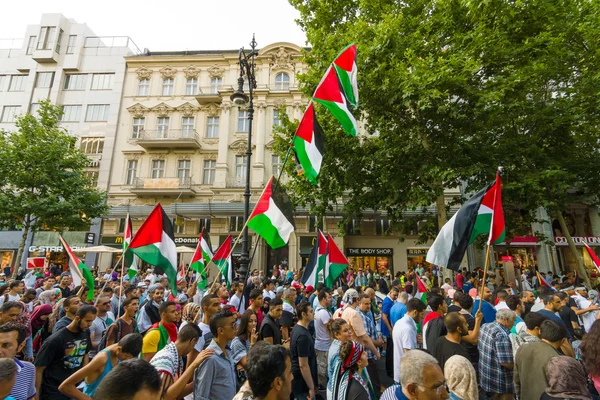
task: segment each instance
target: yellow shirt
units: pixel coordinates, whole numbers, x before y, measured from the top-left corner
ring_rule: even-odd
[[[154,353],[158,352],[158,346],[160,339],[160,333],[159,329],[153,329],[144,336],[143,341],[142,353]]]

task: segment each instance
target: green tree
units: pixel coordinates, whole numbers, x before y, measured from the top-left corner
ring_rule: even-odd
[[[89,228],[92,219],[100,216],[107,211],[105,194],[94,187],[92,182],[83,172],[89,160],[81,151],[75,148],[76,139],[68,134],[67,130],[59,125],[62,109],[48,101],[42,101],[36,116],[27,113],[17,118],[15,131],[0,130],[0,178],[2,182],[0,189],[0,226],[22,226],[23,230],[22,238],[17,254],[17,261],[19,265],[28,233],[39,229],[70,230],[85,230]]]
[[[402,2],[387,0],[289,0],[300,13],[299,23],[313,47],[303,55],[310,69],[300,77],[306,95],[311,95],[328,65],[344,45],[355,41],[358,46],[360,104],[355,115],[363,120],[366,135],[358,139],[347,137],[325,111],[317,110],[326,134],[326,151],[319,188],[315,188],[302,178],[291,180],[290,185],[297,202],[310,205],[314,212],[321,214],[342,199],[346,218],[360,216],[364,209],[386,210],[394,222],[405,221],[404,210],[421,210],[435,203],[437,207],[437,229],[447,220],[442,191],[468,183],[467,191],[477,190],[493,178],[497,165],[506,167],[504,196],[509,234],[519,233],[531,224],[537,207],[546,207],[552,215],[563,212],[572,201],[596,202],[599,191],[598,133],[599,55],[599,3],[582,0],[483,1],[453,0],[413,0]],[[289,143],[294,127],[293,123],[285,126],[280,144]]]

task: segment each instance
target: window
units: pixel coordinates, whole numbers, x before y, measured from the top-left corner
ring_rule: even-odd
[[[204,162],[203,179],[202,183],[205,184],[209,184],[209,185],[213,184],[215,179],[216,165],[216,161],[214,160],[205,160]]]
[[[104,139],[103,137],[85,137],[81,139],[80,150],[85,154],[102,154],[103,151]]]
[[[69,54],[73,54],[75,49],[77,35],[70,35],[68,39],[68,43],[66,53]]]
[[[194,117],[183,117],[182,120],[182,137],[186,138],[193,137],[194,129]]]
[[[280,73],[276,75],[275,80],[275,90],[288,90],[289,88],[290,82],[290,78],[288,74],[286,73]]]
[[[206,233],[210,232],[211,223],[211,219],[209,218],[200,218],[199,221],[199,227],[198,232],[199,234],[202,232],[203,228]]]
[[[188,78],[186,82],[186,95],[195,95],[197,90],[198,83],[198,79],[196,78]]]
[[[207,124],[206,137],[209,138],[218,138],[219,134],[219,117],[208,117],[207,120]]]
[[[92,185],[97,187],[99,171],[85,171],[84,174],[84,176],[90,180]]]
[[[273,112],[273,126],[281,126],[281,122],[279,118],[279,111],[278,109],[274,109]]]
[[[12,75],[11,78],[9,86],[9,91],[24,91],[26,80],[27,79],[25,79],[27,75]]]
[[[108,121],[109,105],[107,104],[101,104],[99,105],[88,105],[86,115],[86,121],[94,122],[95,121]]]
[[[238,113],[238,123],[237,132],[248,132],[249,128],[249,126],[248,111],[244,110],[239,110]]]
[[[35,88],[50,88],[52,85],[53,77],[54,73],[52,72],[39,72],[37,73],[36,84]]]
[[[272,155],[272,172],[273,176],[278,177],[281,171],[282,165],[281,158],[277,155]]]
[[[91,89],[94,90],[110,90],[111,88],[112,80],[112,76],[115,74],[93,74],[92,76],[92,80]]]
[[[16,116],[20,113],[20,106],[4,106],[0,120],[0,122],[13,122],[16,120]]]
[[[137,169],[138,161],[136,160],[128,160],[127,164],[126,177],[125,183],[126,185],[130,185],[134,184],[135,181],[137,176]]]
[[[173,94],[174,84],[174,79],[172,78],[167,78],[163,80],[162,93],[163,96],[169,96]]]
[[[162,178],[164,177],[165,160],[152,160],[151,167],[151,176],[153,179]]]
[[[65,81],[64,90],[85,90],[86,75],[84,74],[67,74],[65,77]]]
[[[211,78],[211,93],[216,94],[221,87],[222,85],[222,78],[218,77],[214,78]]]
[[[132,138],[137,139],[141,137],[144,130],[145,120],[145,118],[141,117],[143,118],[134,118],[133,121],[133,125]]]
[[[231,216],[230,219],[230,227],[229,231],[232,232],[240,232],[244,226],[244,217],[242,216]]]
[[[37,45],[37,50],[51,50],[53,46],[53,40],[55,33],[56,27],[41,27]]]
[[[62,109],[63,113],[61,120],[61,121],[66,122],[75,122],[80,120],[81,109],[82,105],[63,105]]]
[[[389,220],[387,219],[381,218],[383,219],[377,219],[376,222],[376,231],[377,235],[382,235],[386,234],[389,229],[390,225]]]
[[[185,184],[189,179],[191,175],[191,161],[189,160],[179,160],[178,163],[177,173],[177,177],[179,178],[180,183]]]
[[[33,52],[35,48],[35,42],[37,37],[35,36],[30,36],[28,42],[26,53],[27,55],[31,55]]]
[[[179,234],[183,234],[184,232],[184,219],[183,217],[178,215],[177,217],[172,220],[172,224],[174,229],[174,233]]]
[[[150,81],[149,79],[140,79],[138,85],[138,96],[147,96],[149,95]]]
[[[235,186],[244,186],[247,174],[247,156],[236,156],[235,161]]]
[[[347,224],[346,229],[346,234],[349,235],[361,235],[360,226],[360,221],[355,220],[357,219],[353,219]]]
[[[158,118],[157,123],[157,137],[160,138],[166,138],[168,133],[169,123],[169,118],[167,117],[161,117],[163,118]]]
[[[308,231],[311,232],[317,232],[318,227],[317,218],[318,217],[312,216],[308,216]]]
[[[36,115],[38,110],[39,110],[39,103],[32,103],[30,106],[29,110],[29,114],[36,116],[34,115]]]
[[[62,29],[61,30],[60,28],[59,33],[57,40],[55,49],[56,53],[60,54],[60,47],[62,39],[63,33],[64,33]]]

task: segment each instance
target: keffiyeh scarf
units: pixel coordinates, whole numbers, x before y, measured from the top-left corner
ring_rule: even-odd
[[[359,342],[353,342],[353,346],[352,350],[345,360],[340,360],[335,367],[333,375],[333,399],[338,399],[345,400],[347,397],[347,393],[351,380],[354,379],[364,388],[368,395],[369,400],[376,399],[373,395],[374,391],[367,373],[365,377],[358,373],[357,366],[358,361],[362,355],[364,348]]]

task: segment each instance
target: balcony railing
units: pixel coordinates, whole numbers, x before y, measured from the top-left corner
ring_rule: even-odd
[[[200,136],[194,129],[159,129],[157,130],[140,130],[132,132],[130,139],[136,141],[138,145],[148,149],[149,148],[179,147],[182,148],[200,148]]]
[[[128,48],[131,54],[140,56],[141,52],[137,46],[132,40],[132,39],[126,36],[103,36],[101,37],[85,37],[84,48],[92,49],[107,48]]]
[[[196,191],[192,188],[195,184],[191,178],[187,177],[183,178],[175,177],[164,177],[160,178],[136,178],[133,185],[130,189],[131,192],[139,196],[187,196],[192,196],[196,194]]]

